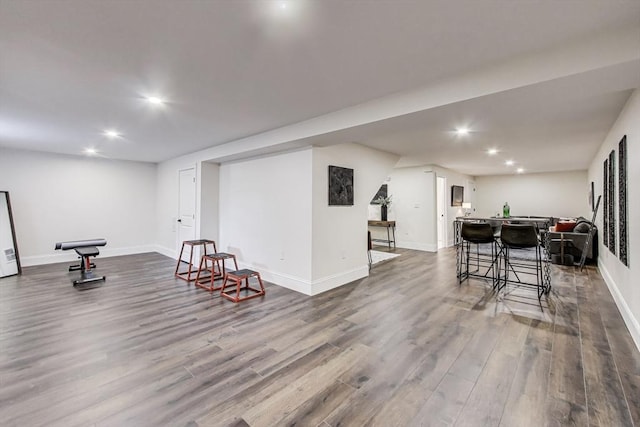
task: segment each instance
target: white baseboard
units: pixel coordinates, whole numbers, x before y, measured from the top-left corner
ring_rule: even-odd
[[[262,279],[279,286],[310,296],[316,295],[368,276],[369,270],[367,265],[342,273],[311,281],[296,277],[256,267],[240,262],[238,267],[243,268],[253,269],[260,272]]]
[[[369,275],[369,268],[367,264],[361,267],[335,275],[325,277],[325,278],[314,280],[311,285],[311,295],[316,295],[341,286],[348,283],[361,279]]]
[[[615,282],[606,268],[601,262],[598,266],[604,280],[608,287],[628,329],[637,348],[640,352],[640,322],[636,318],[620,292]]]
[[[260,274],[262,279],[282,287],[307,295],[311,295],[311,283],[307,280],[297,277],[264,269],[265,268],[259,268],[241,261],[238,261],[239,268],[242,269],[246,268],[258,271]]]
[[[178,252],[175,248],[173,249],[158,245],[157,245],[155,246],[154,247],[154,251],[171,258],[175,260],[177,260],[178,256]]]
[[[432,252],[437,252],[437,244],[425,243],[415,242],[411,242],[397,241],[397,247],[405,249],[417,250],[421,251]]]
[[[55,251],[57,253],[33,256],[20,257],[20,264],[24,267],[63,262],[72,262],[78,260],[78,255],[73,251],[67,250],[69,251]],[[99,257],[103,258],[149,252],[156,252],[158,248],[154,245],[145,245],[141,246],[118,248],[99,247],[100,253]]]

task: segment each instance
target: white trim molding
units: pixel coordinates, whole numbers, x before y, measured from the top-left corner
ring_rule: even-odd
[[[168,248],[164,246],[157,245],[154,247],[154,251],[159,253],[172,259],[177,260],[178,256],[178,254],[177,250]]]
[[[277,272],[266,270],[262,268],[258,269],[251,265],[239,262],[240,268],[254,269],[260,273],[262,279],[278,286],[286,288],[309,296],[313,296],[341,286],[363,278],[369,276],[369,269],[367,265],[345,272],[335,275],[325,277],[317,280],[311,281]]]
[[[366,277],[369,275],[369,269],[368,265],[363,265],[363,266],[335,275],[328,276],[314,281],[311,284],[311,291],[310,295],[316,295]]]
[[[608,287],[628,329],[632,338],[638,349],[640,352],[640,323],[633,313],[620,292],[615,282],[606,268],[602,263],[599,263],[598,267],[604,280]]]

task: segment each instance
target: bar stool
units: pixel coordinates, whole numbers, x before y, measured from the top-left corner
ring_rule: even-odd
[[[260,296],[265,295],[265,290],[259,273],[255,271],[247,269],[243,269],[226,273],[220,295],[236,303],[241,301]],[[249,281],[250,277],[255,277],[259,283],[260,289],[255,288],[250,286]],[[251,294],[244,297],[240,297],[240,291],[245,290],[251,292]],[[235,295],[226,292],[226,288],[235,288]],[[243,287],[243,280],[245,284]]]
[[[196,247],[201,248],[202,254],[207,255],[207,245],[213,245],[213,253],[217,252],[215,241],[204,239],[199,239],[197,240],[193,240],[183,241],[180,253],[174,275],[178,278],[190,282],[195,280],[195,275],[197,272],[193,263],[194,252]],[[186,271],[179,272],[180,266],[182,262],[187,262],[182,260],[182,256],[186,246],[190,251],[188,266]],[[192,279],[192,272],[194,276]]]
[[[459,277],[459,283],[471,277],[487,278],[490,270],[492,275],[492,286],[496,287],[498,283],[498,276],[496,273],[496,264],[498,261],[498,253],[496,241],[493,228],[490,223],[479,223],[463,222],[461,227],[462,247],[462,258],[461,262],[464,262],[465,270],[460,272]],[[476,253],[473,260],[476,262],[476,269],[473,274],[469,271],[469,267],[471,258],[471,251],[470,244],[472,243],[476,244]],[[490,244],[491,251],[490,258],[488,254],[480,253],[479,244]],[[487,269],[483,274],[480,270],[481,264]]]
[[[225,260],[232,259],[236,270],[238,270],[237,261],[235,255],[223,252],[221,253],[216,253],[208,255],[202,255],[197,275],[195,281],[195,285],[211,292],[221,290],[222,287],[215,288],[215,279],[217,278],[224,279],[226,272]],[[201,277],[202,272],[208,272],[210,275]],[[211,262],[211,268],[208,267],[208,262]],[[209,281],[209,286],[205,285]]]
[[[504,250],[505,271],[504,272],[504,283],[500,288],[506,287],[509,282],[525,285],[535,286],[537,289],[538,300],[540,301],[543,294],[549,292],[549,287],[544,283],[543,272],[543,267],[542,248],[539,241],[535,226],[527,224],[503,224],[501,231],[501,240]],[[516,252],[512,254],[513,250],[522,250],[525,249],[535,249],[535,260],[530,260],[523,256],[518,256]],[[522,281],[518,276],[518,273],[536,275],[536,283]],[[517,280],[509,280],[509,270],[514,272]]]

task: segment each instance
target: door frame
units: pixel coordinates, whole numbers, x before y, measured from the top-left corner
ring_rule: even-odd
[[[437,250],[448,247],[448,240],[447,223],[448,219],[447,214],[447,177],[436,175],[436,217],[437,225],[436,223],[437,233]],[[442,213],[442,224],[440,221],[440,210]]]
[[[179,168],[177,172],[177,196],[176,203],[177,201],[176,230],[176,260],[179,256],[182,245],[180,226],[180,211],[181,183],[180,181],[182,172],[190,170],[193,170],[194,177],[193,188],[194,199],[193,212],[193,239],[197,238],[197,204],[198,206],[197,197],[197,165],[195,164],[185,167]]]

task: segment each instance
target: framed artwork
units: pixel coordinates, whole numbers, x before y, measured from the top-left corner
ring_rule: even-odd
[[[460,186],[453,185],[451,188],[451,206],[457,207],[461,207],[464,199],[464,187]]]
[[[608,212],[609,216],[608,220],[609,226],[609,250],[614,254],[616,254],[616,226],[615,203],[615,150],[612,150],[609,155],[609,181],[608,188],[609,194],[608,199],[609,205]]]
[[[618,174],[618,199],[619,215],[618,219],[619,227],[619,260],[626,266],[628,266],[628,231],[627,227],[628,217],[627,186],[627,153],[626,134],[619,143],[618,150],[619,169]]]
[[[376,201],[380,198],[386,198],[388,195],[388,186],[387,184],[383,184],[378,191],[374,196],[370,203],[371,204],[375,205],[380,204],[380,203]]]
[[[328,202],[329,206],[352,206],[354,203],[354,170],[352,169],[329,165],[328,170],[329,179],[328,198]]]
[[[589,203],[593,213],[594,209],[595,210],[594,200],[595,198],[594,187],[594,183],[595,182],[591,181],[589,193]]]
[[[603,166],[603,191],[602,195],[603,197],[603,245],[608,248],[609,234],[608,220],[609,204],[609,195],[608,188],[609,184],[608,175],[609,169],[608,162],[608,158],[605,158]]]

